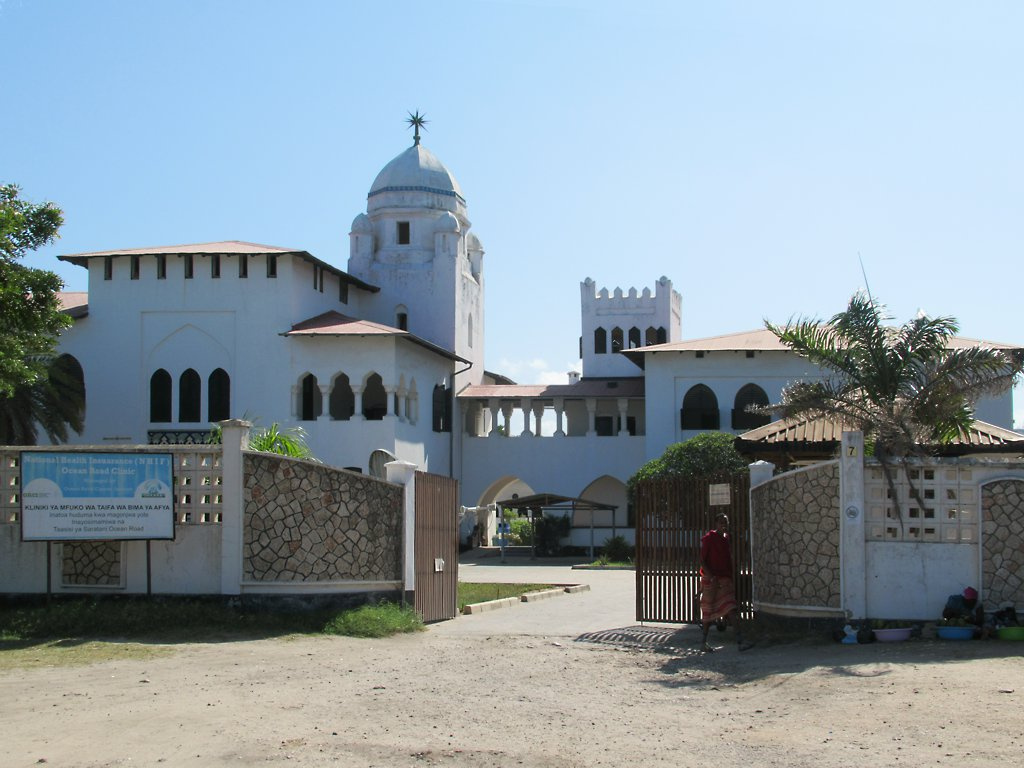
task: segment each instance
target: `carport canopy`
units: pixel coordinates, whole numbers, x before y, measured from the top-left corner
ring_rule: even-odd
[[[616,510],[617,506],[587,500],[582,498],[570,497],[547,493],[541,493],[496,502],[499,507],[519,510],[523,509],[536,510],[567,510],[571,511],[580,510]]]

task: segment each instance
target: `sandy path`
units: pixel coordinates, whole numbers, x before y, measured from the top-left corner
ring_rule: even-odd
[[[741,655],[730,647],[710,656],[693,653],[689,634],[628,627],[577,638],[539,635],[495,636],[433,631],[379,642],[340,638],[302,638],[180,646],[158,660],[110,662],[91,666],[10,671],[0,674],[0,716],[4,725],[2,766],[103,766],[344,765],[361,766],[588,766],[603,765],[836,766],[882,764],[971,766],[1024,763],[1024,664],[1015,645],[997,642],[946,643],[939,641],[867,646],[799,645],[758,648]],[[680,647],[651,646],[654,639]]]

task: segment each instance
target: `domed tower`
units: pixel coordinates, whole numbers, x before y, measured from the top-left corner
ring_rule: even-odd
[[[415,143],[384,166],[369,189],[366,213],[357,215],[350,231],[349,273],[382,289],[374,299],[373,320],[403,328],[474,363],[463,383],[479,383],[483,373],[483,249],[477,236],[471,232],[462,190],[450,171],[420,142],[418,123],[410,121],[416,128]]]

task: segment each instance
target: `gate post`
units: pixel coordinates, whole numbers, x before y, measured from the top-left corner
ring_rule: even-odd
[[[866,618],[867,609],[866,588],[865,506],[864,491],[864,440],[862,431],[842,433],[840,464],[840,503],[838,513],[840,517],[840,584],[841,604],[848,618],[857,619]]]
[[[412,604],[415,596],[415,473],[418,465],[407,461],[397,460],[385,464],[386,479],[390,482],[403,486],[403,595],[406,601]]]
[[[221,594],[230,595],[240,595],[243,570],[244,514],[244,465],[242,452],[248,448],[250,422],[238,419],[231,419],[220,422],[222,447],[221,468],[222,475],[221,550],[221,562],[220,566]]]

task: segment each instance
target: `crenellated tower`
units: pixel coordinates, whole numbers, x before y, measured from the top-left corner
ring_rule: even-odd
[[[596,282],[589,278],[581,283],[582,345],[583,378],[634,376],[641,375],[641,371],[630,361],[618,353],[622,350],[681,340],[681,295],[672,288],[672,282],[665,276],[657,281],[653,294],[649,287],[639,292],[634,287],[624,293],[621,288],[596,290]]]

